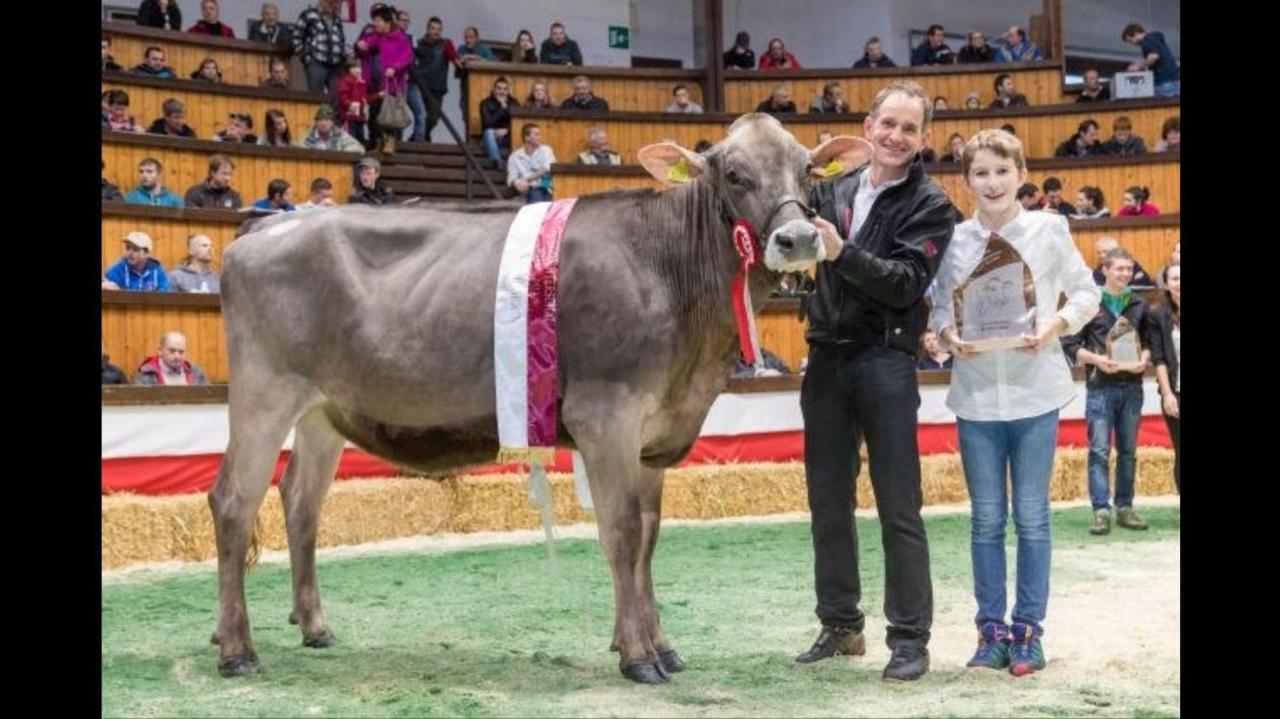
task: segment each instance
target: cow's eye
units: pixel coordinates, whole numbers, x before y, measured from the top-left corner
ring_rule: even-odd
[[[743,184],[740,176],[733,170],[729,170],[726,174],[726,178],[729,183],[737,185]]]

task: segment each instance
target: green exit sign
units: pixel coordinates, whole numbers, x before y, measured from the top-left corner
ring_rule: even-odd
[[[608,40],[610,49],[629,49],[629,28],[624,26],[609,26],[608,33],[609,37]]]

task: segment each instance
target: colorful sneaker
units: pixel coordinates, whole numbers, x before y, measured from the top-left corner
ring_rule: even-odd
[[[1042,631],[1027,624],[1015,622],[1011,628],[1011,639],[1009,663],[1010,672],[1015,676],[1022,676],[1043,669],[1046,663],[1040,637]]]
[[[980,626],[977,650],[966,666],[971,667],[983,667],[995,669],[1002,669],[1008,667],[1010,663],[1010,629],[1002,623],[988,622]]]

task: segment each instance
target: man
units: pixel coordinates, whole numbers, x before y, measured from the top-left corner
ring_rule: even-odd
[[[123,239],[124,253],[121,259],[110,267],[105,274],[101,289],[143,292],[171,292],[169,280],[160,262],[151,256],[153,249],[152,239],[144,232],[135,231],[127,234]]]
[[[291,185],[285,180],[277,178],[270,181],[267,190],[267,197],[255,202],[252,206],[253,211],[267,213],[296,211],[296,206],[291,203]]]
[[[220,290],[219,274],[213,267],[214,247],[211,238],[203,234],[194,234],[188,240],[188,255],[184,263],[173,269],[170,276],[172,286],[178,293],[207,293],[218,294]]]
[[[235,38],[234,30],[228,25],[221,23],[219,19],[220,11],[218,0],[203,0],[200,4],[201,10],[201,19],[187,29],[187,33],[204,34],[229,38]]]
[[[289,90],[290,84],[288,66],[286,62],[279,58],[272,58],[269,64],[269,76],[262,81],[261,86],[271,88]]]
[[[1063,183],[1058,177],[1048,177],[1043,184],[1043,189],[1045,196],[1045,203],[1044,210],[1057,213],[1067,217],[1077,214],[1077,208],[1063,198]]]
[[[857,69],[864,68],[889,67],[896,67],[895,63],[888,56],[884,54],[881,41],[878,36],[871,36],[864,45],[864,56],[853,64],[853,68]]]
[[[422,38],[414,49],[414,62],[410,70],[413,80],[409,87],[409,102],[412,109],[415,101],[414,93],[417,92],[416,101],[426,110],[420,122],[416,108],[412,139],[419,141],[429,141],[432,131],[441,118],[444,97],[448,89],[448,70],[450,65],[462,70],[463,65],[451,40],[443,37],[443,23],[439,17],[431,17],[428,22],[426,35]],[[434,104],[424,98],[428,94],[436,100]]]
[[[991,104],[990,108],[1003,108],[1023,106],[1028,106],[1026,96],[1016,92],[1012,76],[1006,72],[997,75],[994,81],[994,88],[996,92],[996,97]]]
[[[734,45],[723,54],[723,65],[724,69],[736,68],[746,70],[754,70],[756,66],[755,52],[750,48],[750,34],[745,31],[739,31],[736,35]]]
[[[539,56],[539,61],[543,64],[580,66],[584,65],[582,55],[577,42],[568,38],[564,24],[555,21],[550,27],[550,36],[541,45]]]
[[[1139,24],[1131,23],[1122,30],[1122,40],[1126,43],[1136,45],[1142,50],[1142,59],[1128,67],[1132,72],[1150,69],[1153,73],[1154,86],[1154,94],[1159,97],[1176,96],[1180,94],[1180,68],[1161,32],[1148,32]]]
[[[315,4],[307,8],[300,14],[293,33],[293,52],[304,65],[309,92],[327,92],[331,103],[337,103],[337,85],[345,60],[344,52],[345,40],[343,23],[338,14],[339,0],[318,0]]]
[[[1099,73],[1096,69],[1087,69],[1083,75],[1084,81],[1084,86],[1077,98],[1077,102],[1082,102],[1103,101],[1111,99],[1110,89],[1101,83]]]
[[[574,89],[572,96],[561,103],[561,109],[572,110],[595,111],[607,112],[609,108],[608,102],[602,98],[596,97],[593,93],[590,79],[583,75],[573,77]]]
[[[1077,132],[1070,138],[1062,143],[1055,151],[1055,157],[1083,157],[1106,154],[1099,140],[1100,128],[1099,124],[1093,119],[1086,119],[1079,124]]]
[[[1011,26],[1006,35],[1006,46],[1000,49],[996,55],[996,60],[1000,62],[1018,62],[1038,60],[1044,60],[1043,50],[1028,40],[1023,29],[1017,26]]]
[[[540,127],[534,123],[526,123],[522,128],[521,134],[523,145],[510,154],[507,164],[507,184],[513,188],[530,203],[552,200],[552,188],[551,167],[556,161],[552,148],[541,143]]]
[[[257,136],[252,132],[253,122],[252,115],[246,112],[231,112],[228,118],[228,123],[225,129],[216,133],[213,137],[213,141],[236,143],[257,144]]]
[[[140,365],[136,379],[137,385],[154,386],[208,385],[209,381],[204,372],[196,365],[186,359],[187,349],[186,337],[180,332],[167,332],[162,336],[158,349],[158,354],[148,358]]]
[[[156,46],[150,46],[144,52],[144,62],[134,67],[132,72],[155,78],[170,80],[176,78],[176,72],[170,67],[166,65],[166,55],[164,50]]]
[[[928,27],[926,40],[913,50],[911,60],[911,66],[947,64],[953,64],[955,60],[954,52],[944,43],[944,29],[942,25],[934,24]]]
[[[844,96],[843,89],[838,81],[831,81],[824,85],[822,96],[812,101],[809,108],[809,114],[845,114],[850,112],[849,106]]]
[[[318,207],[331,206],[335,206],[336,204],[332,197],[333,191],[333,186],[331,181],[323,177],[318,177],[313,180],[310,186],[310,195],[307,201],[297,206],[297,210],[304,210]]]
[[[987,63],[995,61],[995,51],[986,41],[982,31],[970,31],[967,44],[960,50],[957,61],[961,64]]]
[[[1022,206],[1024,210],[1031,211],[1035,211],[1041,209],[1042,203],[1039,197],[1039,189],[1034,183],[1026,182],[1020,186],[1016,193],[1016,199]]]
[[[789,90],[784,85],[778,85],[773,91],[770,97],[759,104],[756,109],[756,112],[778,114],[791,113],[793,114],[797,112],[796,104],[792,101]]]
[[[496,57],[488,45],[480,42],[478,29],[472,25],[464,29],[464,43],[457,51],[463,65],[468,67],[473,63],[484,61],[495,61]]]
[[[673,102],[667,106],[666,111],[670,113],[693,114],[700,114],[704,112],[703,108],[698,104],[692,101],[690,97],[690,93],[687,85],[682,83],[675,85],[672,92],[673,96]]]
[[[1112,250],[1123,249],[1115,238],[1107,236],[1101,236],[1095,240],[1095,250],[1099,258],[1099,263],[1093,271],[1094,282],[1099,286],[1105,286],[1107,279],[1105,263],[1105,259]],[[1144,289],[1156,286],[1156,281],[1136,260],[1131,258],[1132,269],[1129,273],[1128,286],[1137,289]]]
[[[183,137],[191,139],[198,139],[194,130],[185,120],[185,104],[175,98],[168,98],[162,105],[163,117],[155,119],[146,132],[174,137]]]
[[[124,202],[156,207],[183,208],[184,204],[183,198],[164,187],[162,179],[163,167],[160,161],[149,157],[144,159],[138,164],[139,185],[124,196]]]
[[[313,127],[303,140],[303,146],[309,149],[342,151],[347,152],[364,152],[364,146],[355,138],[335,124],[335,111],[331,105],[321,105],[315,113]]]
[[[1132,132],[1132,120],[1123,115],[1116,118],[1113,122],[1113,135],[1107,142],[1103,143],[1103,153],[1110,155],[1141,155],[1147,152],[1143,139]]]
[[[589,129],[588,136],[589,149],[578,154],[578,164],[601,165],[622,165],[620,154],[609,149],[609,139],[605,130],[594,126]]]
[[[1088,484],[1095,518],[1089,532],[1099,536],[1111,531],[1110,470],[1111,437],[1114,431],[1117,458],[1115,476],[1115,504],[1118,524],[1126,529],[1145,530],[1148,525],[1133,511],[1137,436],[1143,401],[1142,374],[1149,365],[1151,352],[1141,341],[1146,332],[1147,308],[1143,300],[1131,291],[1130,282],[1135,264],[1130,252],[1117,246],[1103,257],[1103,270],[1106,277],[1099,312],[1078,334],[1063,336],[1062,345],[1069,360],[1086,369],[1086,416],[1089,445]],[[1133,329],[1139,352],[1136,366],[1124,367],[1108,355],[1108,336],[1122,316]]]
[[[816,290],[808,303],[810,357],[800,396],[805,429],[805,466],[816,566],[817,614],[823,627],[812,647],[795,660],[805,664],[840,654],[865,654],[857,540],[853,517],[854,483],[859,471],[859,442],[865,436],[886,561],[884,604],[892,656],[882,675],[885,680],[914,680],[928,671],[932,600],[928,545],[921,515],[920,463],[917,441],[917,409],[920,403],[915,360],[927,318],[924,297],[953,234],[957,213],[944,191],[927,177],[918,153],[927,140],[932,111],[929,95],[914,81],[895,81],[876,95],[864,123],[864,134],[875,149],[868,167],[815,186],[809,202],[820,213],[813,221],[822,236],[827,260],[818,263]]]
[[[273,3],[264,3],[261,8],[260,20],[249,20],[249,26],[248,39],[273,45],[286,52],[291,52],[293,43],[292,33],[289,28],[279,23],[279,8]]]
[[[242,206],[242,200],[238,192],[230,186],[234,169],[234,162],[227,155],[215,155],[210,158],[208,175],[205,182],[195,185],[188,189],[184,198],[186,206],[195,208],[236,210]]]
[[[366,204],[378,206],[388,205],[394,202],[394,191],[380,179],[380,161],[376,158],[369,156],[361,159],[357,164],[357,185],[349,197],[348,202],[354,204]]]

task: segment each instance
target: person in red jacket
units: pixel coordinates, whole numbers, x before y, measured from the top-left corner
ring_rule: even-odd
[[[772,38],[768,45],[768,51],[760,57],[758,69],[762,71],[770,71],[784,69],[800,69],[801,65],[794,55],[785,49],[783,41],[779,38]]]
[[[350,134],[362,142],[366,140],[365,129],[369,116],[369,109],[367,83],[363,77],[363,68],[361,60],[353,58],[347,65],[347,71],[340,79],[338,85],[338,100],[337,116],[339,124]]]
[[[180,332],[170,331],[162,336],[158,349],[158,354],[150,357],[139,366],[135,381],[138,385],[157,386],[186,385],[206,385],[210,383],[204,372],[195,364],[186,359],[187,349],[186,337]]]
[[[234,38],[235,34],[231,26],[221,23],[219,19],[220,9],[218,0],[201,0],[201,14],[202,18],[188,29],[187,33],[206,34],[228,38]]]

